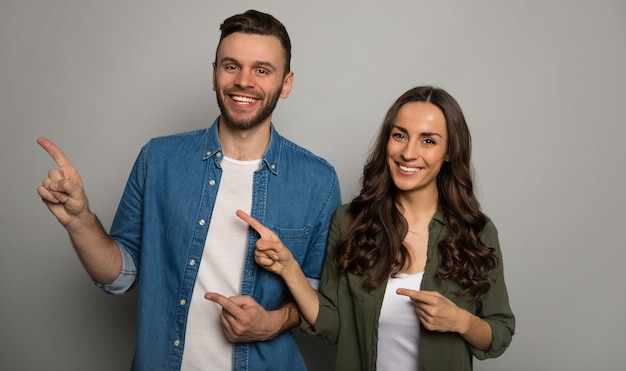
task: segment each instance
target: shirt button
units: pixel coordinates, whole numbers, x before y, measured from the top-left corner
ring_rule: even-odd
[[[196,264],[196,260],[195,259],[191,259],[189,262],[189,265],[193,265],[192,266]]]
[[[223,157],[222,156],[222,153],[220,152],[219,152],[215,155],[219,158]]]
[[[174,341],[174,346],[178,347],[180,344],[180,339],[179,341],[178,339]]]
[[[272,171],[273,170],[277,167],[273,164],[269,166],[271,167]]]
[[[201,219],[198,223],[202,226],[205,224],[205,220],[203,219]]]
[[[179,303],[180,303],[181,306],[184,306],[187,302],[185,299],[181,299]]]
[[[216,184],[215,180],[210,180],[209,183],[209,185],[214,186]]]
[[[206,151],[206,156],[210,156],[211,154],[211,153],[209,150],[207,153]]]

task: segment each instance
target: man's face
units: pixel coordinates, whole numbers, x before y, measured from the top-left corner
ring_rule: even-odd
[[[233,33],[223,39],[217,51],[214,66],[213,82],[222,116],[222,121],[234,129],[245,130],[263,124],[269,124],[271,116],[279,98],[286,98],[290,93],[294,74],[290,72],[285,76],[285,61],[283,49],[278,39],[273,36],[255,35],[240,33]]]

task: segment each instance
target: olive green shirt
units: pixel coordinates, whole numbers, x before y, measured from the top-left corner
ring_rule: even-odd
[[[346,204],[337,209],[331,224],[326,256],[318,293],[320,304],[319,312],[314,328],[303,319],[301,329],[310,334],[316,335],[329,344],[338,344],[336,366],[337,371],[354,370],[359,371],[376,370],[378,330],[379,318],[386,286],[384,285],[369,292],[363,286],[364,276],[345,273],[339,276],[334,261],[335,251],[338,240],[350,223]],[[486,245],[494,248],[498,261],[497,267],[493,272],[494,281],[489,292],[479,301],[471,300],[468,295],[458,296],[454,294],[460,287],[455,283],[450,281],[441,282],[436,276],[441,257],[437,245],[448,233],[442,211],[438,211],[431,222],[427,252],[427,260],[420,290],[437,291],[451,300],[458,306],[480,317],[490,325],[492,330],[492,345],[488,351],[481,351],[470,346],[458,333],[429,331],[420,325],[419,346],[419,370],[463,371],[472,369],[473,356],[479,359],[493,358],[501,355],[511,342],[515,324],[515,318],[510,308],[503,273],[502,257],[495,226],[489,221],[482,233],[481,238]]]

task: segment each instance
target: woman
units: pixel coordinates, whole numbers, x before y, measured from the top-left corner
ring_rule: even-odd
[[[496,227],[482,212],[473,190],[470,133],[458,103],[444,90],[427,86],[412,89],[400,96],[387,113],[374,146],[364,168],[361,192],[352,202],[337,209],[330,230],[327,254],[318,293],[310,286],[290,253],[273,233],[245,214],[238,214],[261,234],[256,253],[257,263],[282,277],[297,303],[304,320],[302,328],[331,344],[338,344],[337,370],[417,370],[471,370],[473,357],[483,359],[500,356],[508,346],[514,333],[515,319],[509,305]]]

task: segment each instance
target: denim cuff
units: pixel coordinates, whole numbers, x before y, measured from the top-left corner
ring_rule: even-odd
[[[96,285],[105,292],[112,295],[121,295],[131,289],[135,282],[137,275],[137,269],[129,253],[125,249],[118,245],[121,253],[122,261],[122,268],[120,273],[116,279],[109,284],[104,284],[94,281]]]

